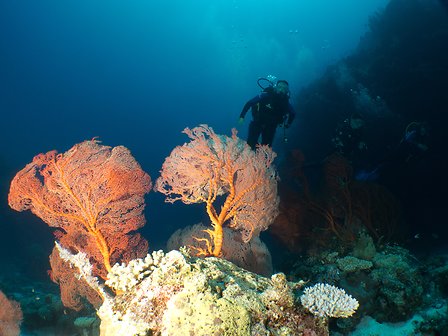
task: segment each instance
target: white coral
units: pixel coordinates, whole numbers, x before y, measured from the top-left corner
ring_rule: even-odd
[[[83,279],[95,290],[100,294],[103,299],[109,298],[109,296],[104,289],[104,285],[100,284],[97,277],[93,276],[92,271],[92,266],[86,253],[82,252],[78,252],[77,254],[72,254],[69,250],[64,248],[57,242],[54,243],[59,253],[60,258],[64,261],[69,263],[71,267],[75,267],[78,269],[78,273],[75,273],[75,277],[79,279]]]
[[[315,315],[319,316],[336,317],[336,318],[341,317],[345,318],[354,314],[359,305],[358,301],[350,295],[346,294],[344,290],[328,284],[319,283],[311,287],[306,288],[303,295],[300,297],[302,305]]]
[[[147,255],[144,259],[135,259],[130,261],[127,265],[123,263],[114,265],[108,275],[108,280],[106,281],[106,285],[118,291],[125,292],[130,290],[139,283],[153,271],[160,263],[164,255],[163,251],[159,250]]]

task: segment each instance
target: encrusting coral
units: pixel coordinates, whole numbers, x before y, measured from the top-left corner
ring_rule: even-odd
[[[98,309],[98,314],[101,319],[100,333],[104,336],[159,334],[163,336],[206,335],[237,335],[244,336],[267,335],[328,335],[328,321],[325,317],[317,318],[310,314],[299,304],[295,293],[304,283],[289,283],[283,273],[276,274],[269,278],[265,278],[244,270],[225,260],[213,257],[203,259],[190,256],[186,250],[180,251],[175,250],[165,254],[159,251],[139,261],[114,268],[114,280],[109,283],[114,288],[124,290],[121,294],[114,296],[106,294],[103,305]],[[83,270],[81,276],[90,279],[89,283],[101,291],[101,284],[93,280],[86,270],[84,257],[79,257],[58,247],[68,259],[73,258],[73,264]]]

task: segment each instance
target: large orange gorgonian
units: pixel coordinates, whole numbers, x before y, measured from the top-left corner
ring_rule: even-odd
[[[272,164],[276,155],[269,146],[259,146],[255,152],[242,140],[237,137],[236,130],[232,130],[232,137],[218,135],[206,124],[192,129],[186,128],[184,131],[192,141],[181,146],[176,147],[166,159],[162,167],[161,174],[155,184],[155,190],[167,195],[166,202],[174,202],[179,200],[186,204],[199,203],[205,203],[207,213],[211,221],[212,229],[206,230],[211,239],[197,239],[205,243],[205,248],[195,248],[199,255],[212,256],[220,256],[223,242],[222,226],[228,222],[229,227],[241,232],[243,241],[248,242],[253,235],[257,235],[271,224],[278,213],[279,199],[277,195],[277,176]]]
[[[134,232],[145,224],[144,211],[144,196],[151,188],[151,179],[141,168],[128,149],[122,146],[112,148],[100,144],[94,139],[76,145],[62,155],[54,151],[37,155],[25,168],[18,172],[11,183],[9,195],[9,205],[17,211],[30,210],[50,226],[58,229],[56,236],[62,246],[74,252],[82,251],[88,254],[94,267],[94,273],[104,278],[115,262],[126,261],[147,253],[147,241]]]

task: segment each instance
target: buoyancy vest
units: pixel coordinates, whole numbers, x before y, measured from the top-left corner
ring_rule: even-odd
[[[252,108],[252,112],[254,120],[260,122],[264,124],[276,124],[274,125],[282,124],[289,110],[288,97],[284,97],[275,93],[273,87],[268,87],[263,91],[262,95],[262,99],[256,104]]]

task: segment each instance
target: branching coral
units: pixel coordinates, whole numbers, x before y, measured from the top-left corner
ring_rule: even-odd
[[[349,317],[355,313],[359,305],[358,301],[346,293],[344,290],[328,284],[319,283],[311,287],[307,287],[304,291],[304,294],[300,297],[303,306],[309,310],[313,314],[318,316],[333,317],[339,318],[340,317],[344,318]]]
[[[271,233],[282,241],[290,251],[297,252],[304,247],[306,241],[314,245],[328,246],[329,241],[336,236],[341,243],[353,243],[360,231],[367,231],[376,241],[382,237],[391,238],[395,231],[400,220],[401,213],[398,201],[385,187],[372,182],[358,181],[353,178],[353,171],[349,161],[339,155],[330,155],[323,162],[305,164],[305,159],[300,151],[292,151],[281,171],[282,180],[279,186],[281,199],[280,213],[271,228]],[[317,177],[315,170],[322,168],[322,175]]]

